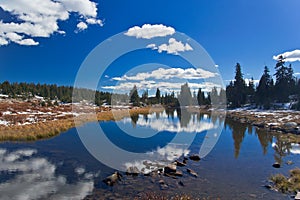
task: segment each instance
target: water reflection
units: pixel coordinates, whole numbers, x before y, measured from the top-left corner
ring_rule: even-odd
[[[231,129],[234,146],[234,157],[238,159],[243,141],[245,140],[246,134],[251,135],[254,133],[256,137],[257,137],[262,149],[263,155],[265,155],[268,153],[268,149],[271,145],[274,151],[274,161],[282,164],[283,158],[291,154],[300,154],[300,145],[292,143],[284,137],[279,133],[270,132],[264,129],[258,128],[253,128],[253,126],[238,122],[230,119],[226,119],[225,124],[227,128]]]
[[[117,123],[120,128],[131,135],[134,135],[135,131],[129,127],[123,126],[131,122],[133,128],[140,128],[144,127],[145,128],[152,129],[155,133],[163,131],[175,132],[178,133],[183,132],[194,133],[198,133],[202,132],[216,128],[224,122],[219,119],[217,115],[206,114],[198,112],[193,113],[186,109],[166,109],[165,111],[159,112],[155,112],[151,114],[147,115],[132,115],[130,119],[126,118],[123,119]],[[140,135],[135,135],[136,137],[140,137]],[[217,121],[219,124],[218,126]]]
[[[232,136],[234,143],[234,157],[237,158],[239,157],[239,155],[242,143],[244,138],[245,138],[245,134],[247,129],[247,125],[246,124],[242,124],[233,120],[227,119],[226,118],[225,123],[226,127],[229,127],[232,131]]]
[[[292,146],[291,142],[290,142],[286,140],[282,140],[282,139],[279,134],[274,137],[276,138],[276,142],[272,144],[273,149],[275,150],[274,157],[275,161],[281,164],[282,164],[282,162],[283,158],[291,153],[290,148],[291,150]]]
[[[272,144],[273,139],[273,135],[271,134],[267,131],[266,130],[257,128],[255,131],[255,135],[256,134],[258,138],[260,143],[263,150],[263,154],[266,155],[267,153],[268,147],[271,143]]]
[[[170,144],[167,146],[163,147],[159,147],[154,151],[146,152],[149,156],[147,160],[135,160],[131,162],[128,162],[124,163],[125,168],[127,169],[131,167],[135,167],[141,172],[146,174],[158,169],[162,167],[160,166],[165,166],[171,162],[182,156],[187,156],[190,152],[187,145],[179,144]]]
[[[3,176],[8,176],[4,179],[1,179],[0,188],[0,199],[14,199],[18,200],[44,199],[82,199],[92,192],[94,185],[93,178],[97,175],[90,173],[86,173],[84,168],[75,168],[73,174],[77,174],[78,180],[74,183],[68,183],[67,178],[64,176],[56,174],[57,166],[51,163],[45,158],[34,156],[38,151],[31,149],[25,149],[9,152],[5,149],[0,149],[0,174]]]

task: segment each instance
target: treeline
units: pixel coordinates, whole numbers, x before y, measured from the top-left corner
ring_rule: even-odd
[[[144,91],[141,98],[138,93],[138,89],[135,85],[129,94],[130,98],[129,102],[136,106],[140,106],[141,104],[145,105],[161,104],[165,106],[171,107],[188,106],[194,106],[198,105],[203,106],[208,106],[212,104],[212,102],[216,103],[223,106],[226,102],[226,93],[224,89],[217,90],[217,88],[213,88],[212,91],[207,93],[203,92],[201,88],[199,88],[197,94],[194,90],[193,94],[187,82],[181,86],[180,91],[175,95],[174,91],[170,93],[161,94],[160,88],[157,88],[156,93],[154,97],[148,97],[148,90]]]
[[[53,100],[57,105],[59,101],[65,103],[78,102],[85,100],[93,100],[96,102],[91,102],[99,106],[104,104],[109,105],[126,105],[141,106],[159,104],[169,107],[174,107],[196,105],[210,105],[212,101],[217,102],[216,98],[221,99],[225,99],[225,89],[218,92],[216,88],[213,89],[211,93],[204,93],[200,87],[197,93],[195,91],[192,93],[188,83],[183,84],[180,91],[176,95],[175,92],[161,94],[163,93],[157,88],[155,96],[149,96],[147,89],[139,96],[137,86],[133,87],[129,94],[114,94],[107,92],[99,91],[95,91],[88,89],[75,89],[71,86],[58,86],[54,84],[14,83],[6,81],[0,84],[0,94],[8,95],[11,98],[21,98],[24,100],[29,100],[37,96],[43,97],[46,104],[42,101],[43,105],[50,105]]]
[[[107,92],[98,91],[94,91],[89,89],[74,89],[70,86],[58,86],[55,84],[49,84],[19,83],[11,83],[7,81],[0,83],[0,94],[7,95],[11,98],[21,98],[24,100],[28,99],[29,100],[36,96],[41,96],[47,101],[52,101],[50,100],[59,101],[65,103],[72,103],[72,96],[74,97],[74,102],[79,102],[83,100],[90,99],[95,99],[95,104],[100,105],[106,102],[110,102],[111,97],[111,93]],[[75,95],[73,96],[73,91]]]
[[[237,63],[235,73],[235,79],[229,83],[229,84],[226,88],[227,102],[229,107],[233,108],[237,108],[247,104],[255,105],[256,107],[265,109],[276,108],[281,106],[285,103],[291,102],[292,107],[291,108],[299,110],[300,108],[299,98],[300,96],[300,81],[295,78],[293,74],[292,64],[286,66],[284,59],[281,55],[276,63],[274,76],[275,78],[275,83],[272,76],[267,66],[264,67],[264,71],[261,77],[257,86],[254,85],[252,78],[247,85],[244,79],[240,65],[241,64]]]

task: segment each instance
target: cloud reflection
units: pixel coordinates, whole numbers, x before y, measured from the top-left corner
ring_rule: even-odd
[[[55,174],[56,166],[48,161],[47,159],[33,156],[38,152],[36,150],[26,149],[9,152],[5,149],[0,149],[0,173],[14,173],[15,175],[10,179],[0,184],[0,199],[4,200],[8,199],[19,200],[46,199],[82,199],[92,192],[94,185],[93,180],[87,176],[75,183],[68,183],[66,178],[64,176]],[[79,170],[76,170],[84,175],[85,171],[83,168]]]
[[[156,151],[147,152],[147,155],[148,153],[150,159],[148,160],[137,160],[133,162],[128,162],[123,165],[128,169],[130,167],[135,167],[141,172],[146,174],[156,170],[163,167],[182,156],[187,156],[190,152],[190,150],[188,150],[188,145],[180,144],[170,144],[167,146],[162,148],[158,147]]]
[[[163,131],[175,132],[177,133],[181,132],[194,133],[198,133],[216,128],[216,125],[209,119],[204,115],[206,118],[201,119],[203,120],[198,120],[196,114],[194,114],[188,113],[191,115],[188,117],[183,117],[179,120],[173,118],[173,119],[166,114],[166,112],[161,112],[163,113],[155,113],[149,114],[145,119],[141,114],[136,122],[135,122],[137,127],[143,127],[151,129],[158,132]],[[125,118],[120,122],[118,122],[119,125],[133,122],[130,118]],[[175,110],[174,114],[175,118],[177,117],[177,113]],[[184,123],[183,122],[183,121],[188,121]],[[124,127],[120,127],[121,129]]]

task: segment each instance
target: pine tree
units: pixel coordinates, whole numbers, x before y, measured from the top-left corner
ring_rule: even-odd
[[[287,66],[286,68],[285,63],[283,56],[279,56],[278,60],[275,67],[276,73],[274,74],[276,78],[275,87],[275,98],[280,102],[288,102],[289,100],[289,95],[293,94],[294,93],[295,85],[295,79],[293,76],[293,70],[290,64],[288,68]]]
[[[227,95],[228,103],[229,101],[231,107],[239,107],[246,103],[246,94],[247,96],[246,86],[241,69],[241,67],[239,63],[237,63],[235,69],[236,67],[235,74],[235,79],[233,83],[231,82],[229,86],[228,85],[226,89],[227,91]]]
[[[272,100],[273,80],[269,73],[269,70],[267,66],[264,67],[264,72],[260,79],[256,92],[255,97],[256,104],[259,105],[263,106],[265,109],[269,109],[270,108],[270,104]]]
[[[159,88],[157,88],[156,93],[155,97],[156,96],[157,103],[161,103],[161,94]]]
[[[198,90],[197,97],[198,105],[201,105],[199,106],[204,105],[205,101],[205,97],[204,92],[203,93],[200,87]]]

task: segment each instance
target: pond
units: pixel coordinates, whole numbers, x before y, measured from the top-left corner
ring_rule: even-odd
[[[168,197],[184,193],[196,198],[227,199],[289,199],[288,196],[268,190],[264,186],[271,174],[282,173],[286,175],[290,169],[300,166],[300,148],[298,144],[292,144],[281,140],[279,134],[270,133],[246,124],[242,124],[229,120],[223,116],[206,113],[183,110],[171,110],[144,115],[137,115],[117,121],[88,123],[78,128],[79,132],[74,128],[53,138],[34,142],[6,142],[0,143],[0,199],[132,199],[149,192],[156,193]],[[188,160],[186,166],[176,168],[183,172],[183,176],[174,178],[158,174],[147,176],[151,172],[177,159],[182,161],[183,157],[198,153],[202,159],[198,161]],[[102,180],[117,170],[123,171],[121,180],[113,186],[107,186]],[[131,166],[136,166],[141,173],[137,176],[125,175],[124,171]],[[194,177],[187,172],[187,167],[198,173],[198,177]],[[280,162],[282,167],[278,169],[272,167],[273,162]],[[109,141],[114,147],[107,146],[105,140]],[[166,187],[161,187],[160,180],[165,182]],[[292,165],[285,164],[288,161],[293,161]]]

